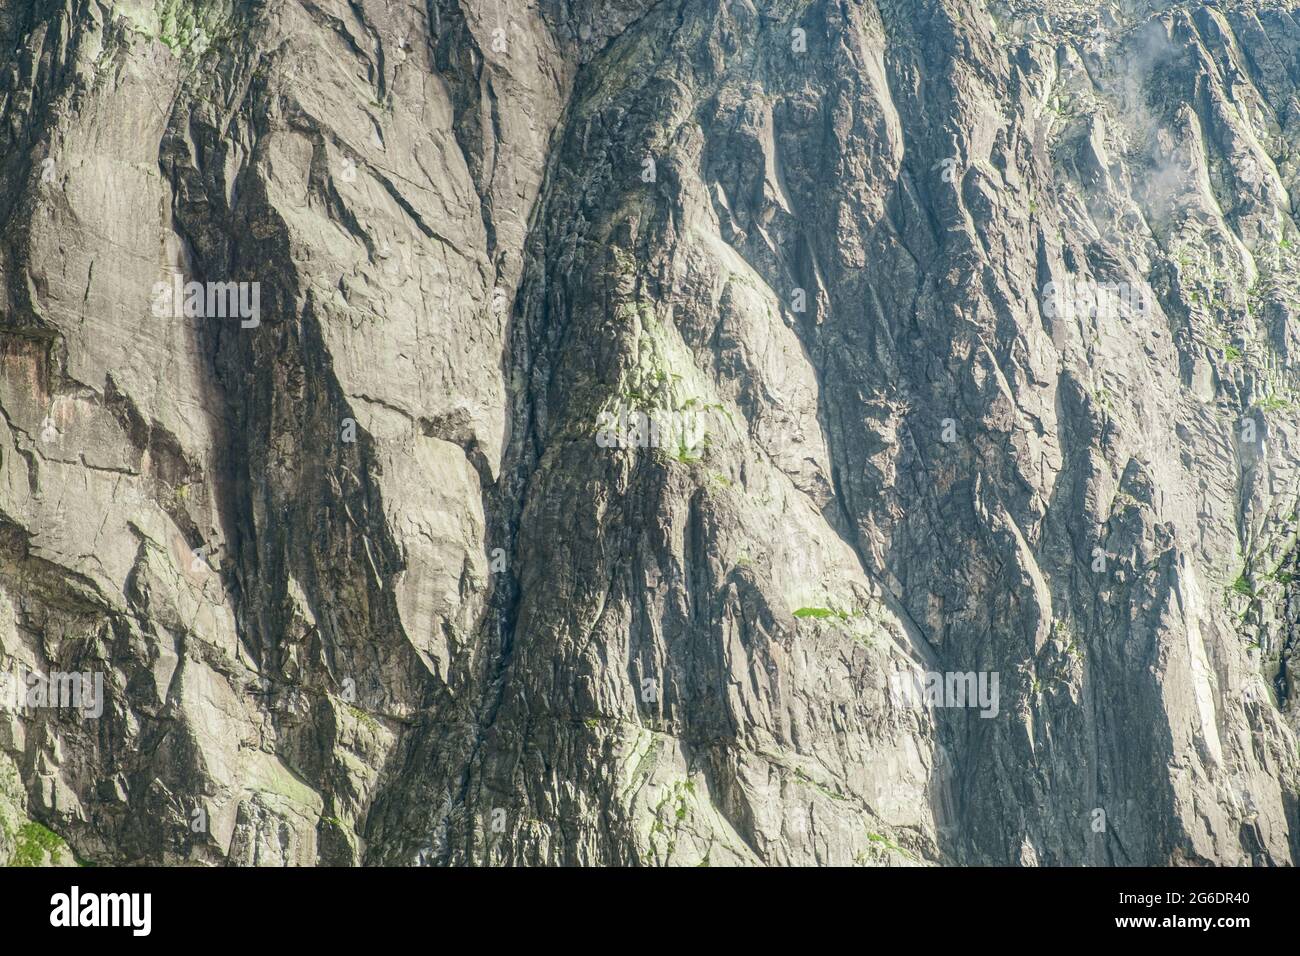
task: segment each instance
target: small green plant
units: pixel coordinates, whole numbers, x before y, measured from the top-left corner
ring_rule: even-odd
[[[916,861],[913,854],[882,834],[872,832],[868,832],[867,837],[869,841],[882,849],[896,853],[910,860]]]
[[[348,705],[348,710],[353,717],[360,723],[373,731],[378,730],[379,726],[374,717],[354,705]]]
[[[794,777],[802,784],[812,787],[829,799],[841,802],[846,802],[849,798],[834,791],[826,786],[811,779],[808,775],[798,768],[794,768]]]
[[[1234,345],[1229,344],[1224,347],[1223,355],[1226,361],[1231,362],[1237,362],[1241,360],[1242,356],[1242,351]]]
[[[1286,585],[1300,579],[1300,575],[1283,569],[1290,559],[1290,555],[1283,557],[1272,571],[1265,571],[1262,575],[1264,579]],[[1294,548],[1300,540],[1300,533],[1292,537],[1290,548]]]
[[[846,622],[853,616],[847,612],[833,608],[817,607],[802,607],[794,611],[794,617],[799,618],[827,619],[834,617]]]
[[[1229,590],[1241,595],[1248,597],[1254,597],[1255,593],[1247,580],[1245,571],[1230,585]]]
[[[36,821],[28,821],[18,829],[16,846],[8,865],[18,867],[38,867],[53,859],[62,851],[66,849],[66,843],[56,834]]]
[[[834,616],[834,612],[830,608],[812,607],[801,607],[794,612],[795,618],[807,618],[822,619]]]

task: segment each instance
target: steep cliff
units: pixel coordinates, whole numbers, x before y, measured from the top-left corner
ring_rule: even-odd
[[[1300,460],[1300,13],[1293,4],[927,0],[0,0],[0,583],[0,666],[15,693],[0,708],[0,857],[36,833],[49,856],[111,864],[1292,864],[1300,860]]]

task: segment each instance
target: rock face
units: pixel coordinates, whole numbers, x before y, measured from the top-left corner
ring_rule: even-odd
[[[0,857],[69,857],[105,864],[1293,864],[1300,860],[1300,458],[1300,13],[1272,0],[1215,3],[916,0],[2,0],[0,11],[0,671]]]

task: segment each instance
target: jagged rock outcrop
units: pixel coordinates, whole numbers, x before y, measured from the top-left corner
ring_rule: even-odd
[[[0,7],[0,547],[0,668],[27,698],[0,708],[0,857],[26,822],[95,864],[1292,864],[1300,857],[1300,569],[1296,404],[1300,399],[1300,20],[1288,4],[933,0],[426,0],[35,0]],[[912,695],[925,674],[971,674],[979,707]]]

